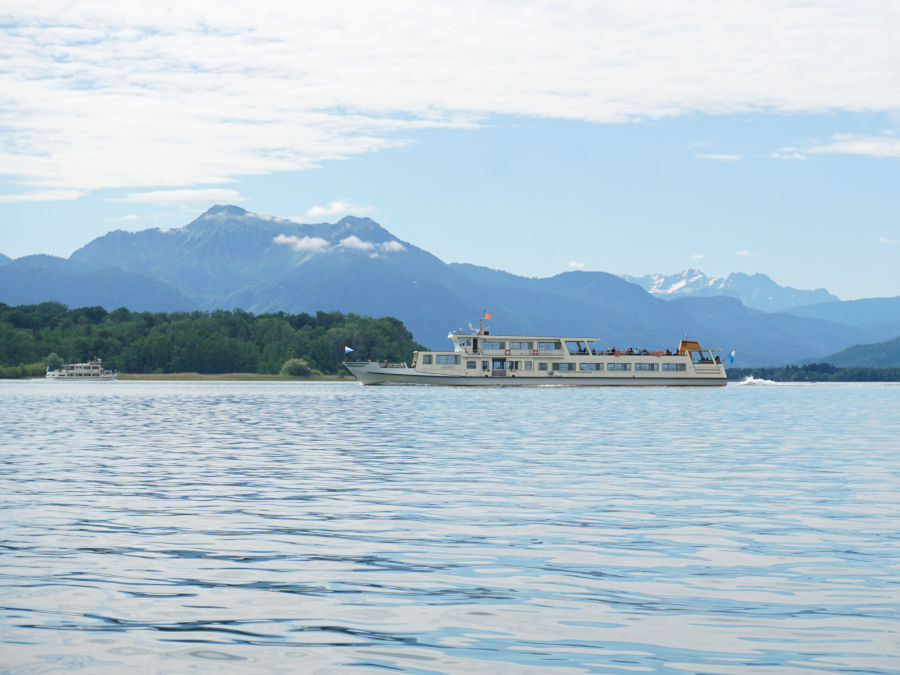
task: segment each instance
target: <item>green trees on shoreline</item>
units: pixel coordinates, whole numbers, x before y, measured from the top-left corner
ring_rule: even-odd
[[[727,370],[729,380],[740,381],[748,377],[783,382],[891,382],[900,381],[900,368],[837,367],[828,363],[813,363],[799,366],[795,365],[776,367],[740,368],[731,368]]]
[[[316,315],[276,313],[255,315],[239,309],[231,311],[155,313],[130,311],[124,308],[108,312],[100,306],[71,309],[60,303],[47,302],[36,305],[9,306],[0,302],[0,377],[32,377],[44,374],[48,356],[55,352],[64,362],[82,362],[98,356],[105,366],[126,373],[161,373],[180,372],[217,373],[242,372],[278,374],[290,359],[303,359],[312,371],[333,375],[341,371],[345,345],[354,348],[353,358],[367,360],[408,361],[413,350],[421,348],[399,320],[388,317],[375,319],[358,315],[318,311]]]

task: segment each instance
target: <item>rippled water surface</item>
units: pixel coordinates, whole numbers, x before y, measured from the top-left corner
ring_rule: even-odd
[[[411,672],[900,673],[900,387],[887,385],[730,386],[718,390],[650,389],[362,387],[356,384],[137,382],[91,383],[4,382],[0,384],[0,642],[0,668],[15,672]]]

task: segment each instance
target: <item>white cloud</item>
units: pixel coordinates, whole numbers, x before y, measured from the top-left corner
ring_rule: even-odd
[[[578,261],[571,261],[567,263],[567,267],[574,270],[585,269],[585,263]]]
[[[77,199],[85,193],[79,190],[71,190],[59,189],[57,190],[52,190],[34,191],[16,194],[8,194],[0,195],[0,203],[44,202],[53,201],[69,201]]]
[[[131,222],[139,220],[139,216],[130,213],[125,215],[116,217],[107,218],[106,220],[110,222]]]
[[[840,134],[832,136],[830,142],[813,146],[803,151],[810,154],[843,154],[868,156],[876,158],[900,158],[900,139],[892,134],[885,134],[880,136],[859,134]]]
[[[280,234],[273,239],[274,243],[282,245],[290,245],[295,251],[302,252],[320,252],[325,250],[329,247],[328,241],[322,238],[305,236],[301,238],[296,236],[291,236]]]
[[[702,260],[705,258],[704,254],[700,253],[695,253],[690,256],[690,257],[695,260]]]
[[[138,193],[131,193],[125,197],[109,198],[108,201],[118,202],[150,204],[159,206],[187,208],[198,205],[210,205],[216,203],[231,203],[244,200],[236,190],[215,188],[200,189],[161,190]]]
[[[406,247],[397,240],[391,240],[391,241],[380,244],[380,248],[386,252],[399,252],[406,251]]]
[[[375,208],[371,206],[361,206],[353,204],[347,199],[339,199],[331,202],[325,206],[314,206],[307,210],[305,215],[305,219],[320,219],[338,216],[351,215],[361,216],[372,212]]]
[[[355,235],[351,235],[339,241],[338,246],[349,249],[364,250],[372,250],[376,247],[374,243],[362,240]]]
[[[894,245],[898,243],[898,241],[896,240],[892,240],[886,237],[878,237],[878,242],[882,244]]]
[[[714,160],[715,161],[730,162],[737,161],[741,159],[740,155],[730,154],[701,153],[695,155],[695,157],[702,159]]]
[[[745,257],[749,257],[752,255],[750,251],[746,249],[742,249],[735,252],[735,255]]]
[[[771,154],[771,157],[776,159],[799,160],[805,160],[809,158],[794,148],[784,148]]]
[[[411,131],[429,128],[470,127],[494,115],[578,120],[603,123],[700,113],[856,111],[900,111],[900,15],[889,0],[847,2],[760,0],[723,4],[717,0],[608,2],[499,3],[402,0],[384,5],[357,0],[328,4],[236,0],[225,5],[196,0],[167,3],[46,0],[33,3],[7,3],[0,11],[0,44],[2,48],[0,172],[38,189],[89,190],[103,188],[151,189],[221,183],[238,176],[300,169],[405,143]],[[893,157],[883,138],[876,143]]]

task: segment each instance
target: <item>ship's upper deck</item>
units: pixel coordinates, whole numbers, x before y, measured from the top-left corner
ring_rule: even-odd
[[[467,355],[539,356],[546,357],[620,355],[637,356],[679,356],[688,357],[694,362],[713,362],[718,359],[713,352],[721,351],[717,348],[702,348],[697,341],[682,339],[676,349],[652,350],[642,347],[602,347],[598,337],[569,337],[524,335],[492,334],[488,331],[464,333],[458,331],[447,334],[453,345],[452,352]]]

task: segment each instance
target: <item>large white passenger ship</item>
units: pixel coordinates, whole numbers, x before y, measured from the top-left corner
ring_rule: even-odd
[[[569,385],[592,386],[721,386],[726,384],[727,376],[717,349],[704,349],[694,340],[682,339],[674,352],[608,348],[601,349],[597,338],[494,335],[480,329],[467,333],[449,333],[452,351],[414,352],[411,365],[376,362],[345,362],[345,366],[364,384],[413,384],[478,386]]]

